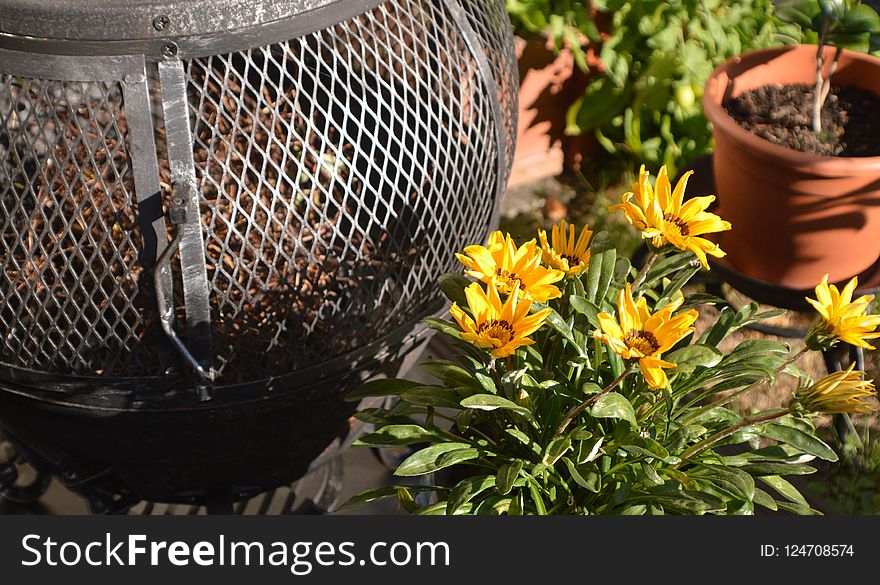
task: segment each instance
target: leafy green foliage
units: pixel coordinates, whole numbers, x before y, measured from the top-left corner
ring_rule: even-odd
[[[674,2],[613,0],[592,3],[596,8],[610,14],[612,21],[610,35],[602,44],[600,58],[605,68],[604,74],[593,78],[582,98],[570,109],[568,131],[573,134],[593,132],[607,151],[633,162],[653,165],[668,164],[672,174],[684,164],[712,150],[711,128],[703,114],[700,102],[704,85],[715,66],[745,51],[793,41],[798,32],[797,25],[784,25],[773,15],[773,0],[748,0],[740,2],[722,2],[718,0],[678,0]]]
[[[857,0],[780,0],[777,11],[780,18],[797,25],[801,28],[801,36],[798,40],[805,43],[829,45],[861,52],[873,52],[880,55],[880,16],[875,9]]]
[[[356,503],[396,496],[405,510],[420,514],[752,514],[757,507],[797,514],[817,513],[785,477],[813,474],[812,460],[835,461],[838,454],[817,436],[811,419],[792,404],[743,416],[726,408],[729,392],[745,393],[762,383],[797,373],[788,345],[768,340],[746,340],[725,352],[718,347],[735,330],[777,314],[750,304],[736,310],[723,305],[718,319],[699,336],[688,335],[662,357],[678,365],[668,370],[669,382],[665,388],[651,389],[639,371],[637,360],[624,359],[595,337],[600,312],[616,315],[619,292],[626,284],[641,280],[627,263],[622,271],[614,248],[604,235],[596,235],[589,269],[558,284],[564,295],[532,310],[551,308],[550,318],[532,335],[535,343],[502,360],[457,338],[458,326],[449,320],[434,319],[431,326],[448,335],[459,350],[457,359],[426,361],[422,367],[438,381],[429,385],[399,379],[373,380],[354,392],[352,397],[398,395],[400,400],[391,410],[368,409],[357,416],[378,426],[358,442],[368,446],[422,445],[396,469],[396,476],[424,478],[418,488],[399,486],[368,491],[352,500]],[[692,254],[665,248],[635,291],[652,313],[671,301],[671,289],[679,290],[694,273]],[[441,289],[451,298],[460,298],[467,278],[444,277]],[[684,307],[724,302],[708,295],[685,296]],[[436,502],[423,506],[413,495],[418,490],[429,490]]]

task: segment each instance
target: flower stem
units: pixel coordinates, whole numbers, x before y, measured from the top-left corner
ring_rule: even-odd
[[[735,425],[719,432],[695,444],[686,450],[680,455],[683,462],[693,456],[712,445],[732,435],[742,428],[770,421],[791,413],[792,409],[789,408],[751,419],[746,419]]]
[[[645,281],[647,274],[649,270],[653,265],[656,261],[659,256],[657,252],[652,252],[651,254],[642,267],[636,277],[632,286],[632,290],[634,291]]]
[[[560,436],[577,416],[600,398],[618,386],[627,375],[633,371],[633,366],[630,365],[614,380],[597,394],[594,395],[585,401],[570,409],[556,431],[555,436]]]

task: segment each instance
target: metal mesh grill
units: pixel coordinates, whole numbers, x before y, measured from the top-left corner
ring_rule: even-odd
[[[494,204],[485,189],[495,181],[496,155],[490,104],[478,80],[476,67],[457,28],[440,3],[396,0],[352,20],[302,38],[257,49],[192,61],[188,67],[198,177],[201,191],[214,319],[215,368],[229,378],[257,367],[269,373],[288,371],[355,348],[411,320],[436,296],[436,277],[455,267],[454,252],[470,241],[481,239]]]
[[[145,300],[138,287],[140,235],[136,224],[137,207],[131,196],[133,186],[120,89],[118,83],[65,83],[0,75],[0,292],[0,360],[26,368],[77,373],[140,374],[151,360],[147,345],[142,343],[145,332]]]
[[[464,0],[451,8],[448,0],[390,0],[354,18],[297,38],[256,48],[183,60],[209,296],[212,365],[222,384],[244,382],[289,373],[359,348],[420,318],[440,299],[436,277],[458,268],[454,253],[470,242],[482,240],[496,205],[497,186],[506,180],[512,158],[516,119],[516,70],[504,5],[500,0]],[[138,258],[143,253],[121,83],[56,82],[3,75],[0,79],[0,343],[0,362],[19,367],[71,375],[150,376],[162,374],[159,354],[170,346],[158,329],[152,279]],[[157,159],[166,209],[175,161],[170,161],[159,122]],[[179,261],[172,261],[178,329],[187,344]],[[150,87],[156,117],[168,89],[154,75]],[[499,165],[499,123],[507,137]]]

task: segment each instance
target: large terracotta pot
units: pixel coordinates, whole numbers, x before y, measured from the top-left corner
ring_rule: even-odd
[[[748,276],[771,283],[797,289],[813,287],[826,272],[832,281],[842,281],[873,266],[880,256],[880,157],[832,157],[803,153],[774,144],[749,132],[737,124],[722,107],[722,102],[745,91],[773,83],[814,83],[816,46],[802,45],[756,51],[733,58],[718,67],[707,82],[703,99],[705,114],[713,124],[715,141],[714,174],[719,203],[719,214],[733,224],[733,229],[721,236],[721,244],[728,254],[727,260]],[[834,85],[853,85],[880,94],[880,59],[844,50],[834,81]],[[831,60],[833,49],[829,47],[826,62]]]

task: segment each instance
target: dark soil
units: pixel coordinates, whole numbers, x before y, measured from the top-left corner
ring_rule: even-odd
[[[880,155],[880,95],[851,86],[833,87],[822,109],[822,131],[818,135],[812,131],[812,108],[814,87],[804,84],[773,84],[745,92],[739,96],[724,103],[725,109],[743,128],[773,143],[800,151],[827,156],[859,157]]]

